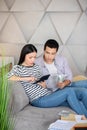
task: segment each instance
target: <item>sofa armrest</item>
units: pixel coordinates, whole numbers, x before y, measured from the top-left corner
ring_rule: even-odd
[[[87,80],[87,77],[83,75],[76,75],[78,76],[74,76],[73,81],[78,81],[83,80]]]
[[[9,109],[11,109],[13,114],[15,114],[22,110],[25,106],[29,104],[29,99],[26,94],[23,87],[20,82],[14,81],[9,80],[8,83],[8,85],[11,91],[9,92],[11,92],[9,105]]]

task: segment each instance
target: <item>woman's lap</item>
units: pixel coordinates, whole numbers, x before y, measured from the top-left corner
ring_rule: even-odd
[[[56,107],[62,104],[62,103],[67,101],[67,98],[70,93],[72,96],[73,92],[72,94],[72,89],[70,88],[63,88],[65,89],[58,90],[51,94],[46,96],[40,97],[40,98],[35,100],[35,101],[32,102],[32,106],[33,105],[40,107]]]

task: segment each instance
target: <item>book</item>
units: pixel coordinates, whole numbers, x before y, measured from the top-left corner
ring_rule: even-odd
[[[40,79],[33,83],[35,84],[39,82],[41,82],[48,79],[50,75],[50,74],[46,75],[45,75],[40,78]]]

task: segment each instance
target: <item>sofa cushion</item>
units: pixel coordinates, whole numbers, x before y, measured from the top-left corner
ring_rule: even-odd
[[[15,114],[21,110],[27,105],[29,104],[29,99],[26,94],[23,87],[20,82],[16,81],[12,81],[10,80],[9,79],[8,84],[11,89],[9,90],[11,90],[11,94],[10,103],[9,102],[10,106],[9,104],[10,108],[10,110],[11,108],[14,114]]]
[[[59,112],[61,112],[63,110],[69,111],[71,113],[75,113],[74,111],[67,107],[59,106],[60,107],[47,108],[43,108],[35,107],[30,105],[29,107],[29,105],[22,110],[24,111],[21,111],[17,114],[16,119],[16,125],[14,130],[21,130],[19,129],[24,130],[48,130],[49,125],[54,122],[58,119],[59,119],[60,115],[59,117]]]

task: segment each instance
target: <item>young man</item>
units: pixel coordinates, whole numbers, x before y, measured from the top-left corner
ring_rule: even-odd
[[[59,91],[57,90],[62,89],[66,87],[71,87],[75,90],[77,97],[78,95],[79,100],[82,100],[85,104],[87,109],[86,100],[85,100],[87,96],[87,80],[80,81],[74,82],[72,82],[72,72],[70,68],[66,58],[62,56],[57,54],[59,47],[59,45],[57,41],[53,39],[49,39],[48,42],[47,40],[44,46],[44,54],[37,58],[36,61],[36,65],[37,63],[40,67],[42,71],[43,75],[50,74],[50,76],[47,81],[46,79],[45,82],[43,82],[47,88],[52,90],[53,91]],[[55,80],[57,75],[64,75],[65,77],[64,81],[60,82],[56,82],[56,84],[53,80],[53,79]]]

